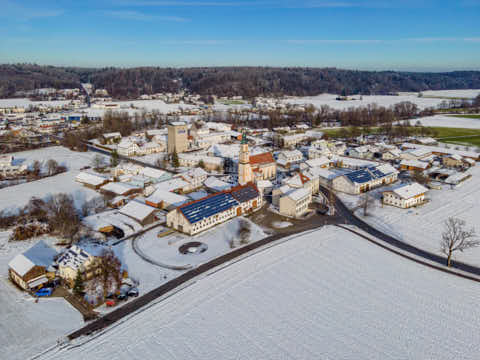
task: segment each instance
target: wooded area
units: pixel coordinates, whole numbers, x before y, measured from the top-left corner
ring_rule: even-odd
[[[333,68],[296,68],[244,67],[167,68],[153,67],[125,68],[84,68],[43,66],[32,64],[0,64],[0,97],[12,97],[16,92],[32,90],[40,88],[79,88],[81,83],[90,82],[97,88],[106,88],[111,96],[118,99],[135,98],[142,94],[150,94],[164,92],[175,92],[181,89],[202,95],[232,96],[237,95],[250,98],[260,95],[295,95],[299,96],[316,95],[324,92],[339,94],[389,94],[401,91],[414,91],[480,88],[480,71],[460,71],[444,73],[424,73],[385,71],[380,72],[345,70]]]

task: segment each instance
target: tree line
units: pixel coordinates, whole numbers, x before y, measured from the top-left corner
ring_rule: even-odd
[[[261,67],[212,67],[178,68],[145,67],[131,68],[84,68],[44,66],[33,64],[0,64],[0,97],[12,97],[16,92],[48,87],[59,89],[79,87],[82,82],[90,82],[97,88],[105,88],[113,98],[124,99],[136,98],[142,94],[151,94],[163,92],[176,92],[182,89],[208,97],[209,95],[226,96],[240,95],[246,98],[252,98],[260,95],[277,96],[287,95],[304,96],[322,93],[351,94],[390,94],[402,91],[413,91],[480,88],[480,71],[461,71],[441,73],[428,73],[385,71],[357,71],[332,68],[307,68],[293,67],[289,68]]]

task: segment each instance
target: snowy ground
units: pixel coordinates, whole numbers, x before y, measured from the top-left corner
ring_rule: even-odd
[[[391,206],[381,206],[380,197],[380,191],[386,191],[386,187],[370,192],[376,199],[374,206],[369,212],[369,216],[363,218],[363,210],[357,210],[356,214],[361,218],[378,229],[404,241],[423,249],[440,254],[440,242],[443,229],[443,222],[450,217],[457,217],[466,221],[469,227],[475,227],[478,234],[480,234],[480,166],[476,165],[471,171],[473,177],[454,189],[442,184],[442,190],[430,190],[426,197],[432,201],[420,207],[409,209],[402,209]],[[480,266],[480,246],[455,255],[457,260]],[[341,199],[346,201],[351,206],[355,206],[360,197],[341,194]]]
[[[480,89],[460,89],[458,90],[431,90],[422,92],[424,96],[436,96],[458,98],[474,98],[480,94]]]
[[[311,104],[318,108],[323,105],[327,105],[332,108],[341,110],[350,108],[351,107],[359,107],[374,103],[380,106],[388,107],[401,102],[408,101],[417,104],[420,110],[430,107],[435,107],[445,99],[431,98],[420,98],[415,94],[395,96],[367,95],[362,96],[362,100],[360,100],[359,94],[352,97],[357,100],[339,101],[335,98],[339,95],[329,94],[323,94],[318,96],[306,97],[290,98],[283,100],[284,103],[299,104]]]
[[[240,246],[238,233],[241,221],[248,221],[251,225],[251,230],[249,242],[257,241],[267,236],[261,228],[247,219],[240,217],[231,220],[218,226],[192,237],[183,234],[177,233],[160,238],[157,237],[158,230],[153,230],[142,235],[137,241],[139,249],[149,257],[167,265],[180,266],[192,265],[193,266],[203,263],[231,251],[230,242],[233,238],[235,247]],[[190,254],[184,255],[179,252],[179,247],[184,244],[192,241],[205,243],[208,247],[207,251],[199,254]]]
[[[350,233],[334,227],[329,227],[287,242],[245,259],[198,281],[187,288],[80,346],[44,354],[43,359],[157,359],[161,353],[172,359],[368,359],[477,359],[480,336],[480,314],[478,284],[442,273],[408,261],[371,244]]]
[[[290,222],[286,221],[275,221],[277,222],[273,222],[272,224],[274,228],[284,228],[294,225]]]
[[[476,129],[480,129],[480,119],[462,118],[452,116],[444,115],[434,115],[436,116],[431,116],[412,120],[410,124],[415,125],[418,120],[423,126],[432,127],[444,127],[457,128]]]
[[[92,160],[96,153],[90,152],[74,152],[62,147],[52,147],[30,151],[12,153],[16,161],[30,166],[35,160],[46,161],[49,159],[55,159],[60,165],[64,165],[69,169],[65,173],[31,182],[26,183],[0,189],[0,210],[14,211],[27,204],[31,197],[45,198],[50,195],[58,193],[66,193],[70,194],[74,197],[77,208],[80,208],[83,203],[99,195],[98,193],[91,189],[85,187],[75,181],[76,175],[80,172],[80,168],[91,165]]]
[[[37,304],[32,297],[21,291],[8,280],[8,262],[19,253],[23,252],[35,243],[38,239],[29,241],[15,242],[7,242],[9,233],[0,231],[0,348],[3,354],[2,359],[25,359],[55,344],[58,338],[83,324],[83,318],[81,314],[62,298],[41,298]],[[46,237],[45,241],[53,240]]]

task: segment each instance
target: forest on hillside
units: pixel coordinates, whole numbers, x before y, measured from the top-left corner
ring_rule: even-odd
[[[142,94],[150,94],[164,92],[175,92],[181,89],[202,95],[232,96],[239,95],[249,98],[261,95],[272,96],[290,95],[309,96],[322,93],[378,95],[390,94],[402,91],[417,91],[480,88],[480,71],[459,71],[442,73],[381,71],[360,71],[331,68],[310,68],[288,67],[283,68],[261,67],[213,67],[179,68],[143,67],[131,68],[89,68],[44,66],[32,64],[0,64],[0,97],[13,97],[18,92],[44,88],[54,88],[58,89],[80,87],[80,83],[89,82],[97,88],[105,88],[115,98],[120,99],[135,98]]]

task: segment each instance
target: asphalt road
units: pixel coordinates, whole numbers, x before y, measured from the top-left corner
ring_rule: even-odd
[[[446,266],[447,261],[446,257],[441,256],[421,249],[406,243],[376,229],[354,215],[352,211],[335,195],[335,207],[338,216],[344,219],[344,223],[354,225],[376,238],[399,249],[439,264]],[[480,268],[457,261],[452,261],[451,267],[475,275],[480,275]],[[321,190],[327,197],[330,196],[330,190],[321,186]]]

